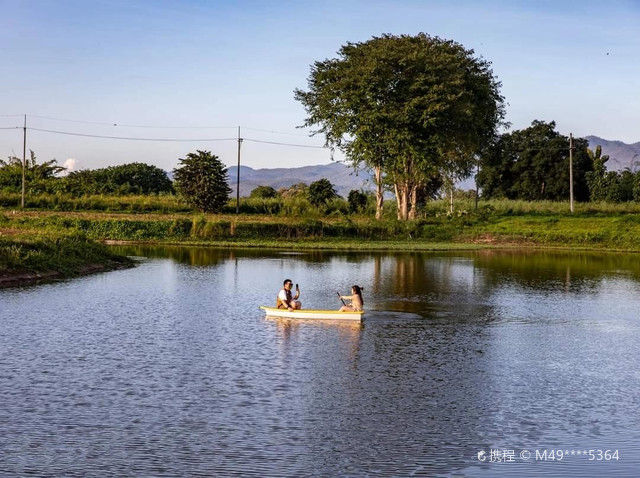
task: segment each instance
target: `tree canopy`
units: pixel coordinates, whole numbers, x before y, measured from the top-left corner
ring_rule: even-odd
[[[25,181],[28,191],[32,193],[47,192],[47,183],[66,169],[57,164],[57,160],[53,159],[42,163],[38,163],[35,153],[31,149],[29,157],[25,159]],[[0,188],[12,192],[18,192],[22,186],[22,169],[23,171],[22,158],[11,156],[6,160],[0,160]]]
[[[250,196],[252,198],[268,199],[277,197],[278,193],[273,187],[261,185],[262,186],[258,186],[251,191]]]
[[[155,166],[139,162],[125,164],[90,170],[83,170],[72,172],[64,179],[60,189],[77,195],[90,194],[150,194],[173,193],[173,186],[165,171]]]
[[[398,216],[403,219],[414,216],[420,189],[436,174],[458,176],[469,172],[476,153],[492,140],[504,116],[503,99],[499,92],[500,83],[496,80],[488,62],[474,56],[474,52],[451,40],[446,40],[421,33],[417,35],[384,35],[359,43],[348,43],[340,48],[337,58],[314,62],[306,91],[296,89],[295,96],[305,107],[308,114],[304,125],[319,128],[313,132],[323,134],[327,145],[341,149],[356,168],[361,164],[374,169],[377,186],[377,210],[381,210],[384,175],[392,182],[398,203]]]
[[[320,206],[325,204],[338,196],[334,187],[328,179],[323,178],[319,180],[311,183],[308,190],[308,198],[310,203],[316,206]]]
[[[364,192],[357,190],[351,190],[348,195],[347,199],[349,207],[349,211],[352,213],[355,213],[364,211],[367,205],[367,196]]]
[[[204,212],[219,212],[228,201],[231,190],[228,184],[228,178],[227,169],[217,156],[208,151],[197,150],[196,153],[188,153],[185,158],[179,158],[179,166],[174,169],[175,186],[178,193],[182,195],[189,204]]]
[[[484,198],[503,197],[509,199],[536,200],[566,200],[569,196],[569,138],[556,131],[556,125],[553,121],[548,123],[536,120],[527,128],[504,134],[483,153],[477,181]],[[593,163],[587,152],[588,141],[577,137],[574,141],[573,167],[574,181],[574,198],[579,201],[589,201],[589,188],[587,182],[587,174],[593,170]]]

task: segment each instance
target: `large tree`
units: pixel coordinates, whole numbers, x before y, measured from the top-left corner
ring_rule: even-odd
[[[315,206],[325,205],[329,201],[338,197],[334,187],[328,179],[324,178],[309,184],[308,195],[309,202]]]
[[[530,127],[503,134],[483,155],[477,181],[484,197],[502,197],[510,199],[537,200],[563,200],[569,198],[569,139],[555,130],[556,122],[533,121]],[[589,189],[587,183],[587,173],[593,170],[594,164],[587,153],[588,141],[577,137],[574,141],[573,167],[574,181],[574,193],[577,201],[587,201],[589,197]]]
[[[219,212],[229,199],[231,189],[228,184],[228,178],[227,169],[217,156],[208,151],[197,150],[196,153],[188,153],[185,158],[180,158],[179,166],[173,170],[176,189],[185,199],[191,205],[204,212]]]
[[[377,186],[376,217],[382,217],[383,181],[390,181],[396,194],[399,219],[414,217],[422,189],[437,175],[460,176],[470,171],[476,153],[495,136],[496,129],[504,117],[503,99],[499,92],[500,83],[494,78],[489,62],[474,56],[474,52],[455,42],[421,33],[417,35],[384,35],[359,43],[348,43],[340,48],[337,58],[314,62],[308,81],[308,91],[296,90],[294,95],[305,107],[308,114],[304,124],[318,128],[314,133],[322,133],[328,146],[340,148],[356,168],[362,165],[373,169]]]

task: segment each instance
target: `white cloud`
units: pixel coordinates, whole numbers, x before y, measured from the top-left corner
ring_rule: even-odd
[[[63,162],[62,166],[66,168],[65,174],[66,173],[67,174],[70,172],[75,170],[77,161],[75,158],[68,158]]]

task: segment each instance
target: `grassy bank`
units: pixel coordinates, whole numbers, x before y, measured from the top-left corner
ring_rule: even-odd
[[[511,202],[502,204],[501,208],[483,206],[476,211],[463,209],[450,216],[439,211],[428,217],[408,222],[401,222],[390,219],[376,221],[366,216],[310,218],[247,214],[235,215],[209,215],[178,213],[164,214],[136,214],[89,212],[48,212],[42,211],[0,212],[0,231],[17,231],[27,234],[47,234],[54,236],[73,232],[98,241],[131,241],[253,247],[428,250],[450,248],[506,247],[511,246],[602,248],[621,250],[640,251],[640,211],[610,208],[618,205],[591,205],[592,210],[582,210],[573,215],[558,211],[557,203],[544,204]]]
[[[53,235],[36,234],[31,231],[21,230],[13,230],[10,235],[6,228],[0,236],[0,287],[29,284],[45,280],[71,277],[89,273],[126,267],[132,265],[132,261],[127,258],[113,254],[106,246],[77,233]]]
[[[74,196],[66,194],[40,194],[26,196],[26,211],[88,212],[167,215],[165,214],[198,214],[195,210],[183,202],[177,195],[98,195]],[[337,199],[323,206],[312,206],[307,199],[302,197],[265,199],[255,198],[241,198],[240,211],[242,215],[296,218],[334,219],[339,218],[372,218],[375,212],[373,204],[371,200],[366,209],[355,215],[350,213],[347,201],[343,199]],[[569,215],[567,202],[484,199],[479,201],[479,209],[490,211],[498,215]],[[640,202],[611,203],[607,202],[575,203],[575,215],[601,215],[640,214]],[[421,212],[421,218],[429,218],[438,215],[446,215],[449,209],[449,200],[434,200],[424,205]],[[0,192],[0,211],[20,210],[20,193]],[[455,213],[472,214],[476,211],[474,199],[455,199]],[[396,207],[394,200],[387,200],[384,204],[384,215],[386,220],[391,220],[395,217]],[[223,208],[222,215],[234,215],[236,206],[234,198]]]

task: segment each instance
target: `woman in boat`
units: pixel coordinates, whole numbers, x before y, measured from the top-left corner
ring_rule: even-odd
[[[362,296],[362,288],[357,285],[353,285],[351,291],[353,295],[345,296],[340,296],[341,299],[350,301],[350,305],[344,305],[339,309],[341,312],[354,311],[362,311],[364,303]]]

